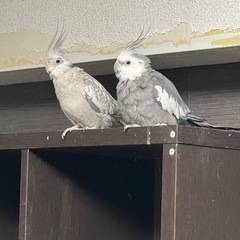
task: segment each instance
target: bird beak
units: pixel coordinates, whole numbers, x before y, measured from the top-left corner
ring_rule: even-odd
[[[47,58],[47,64],[50,64],[51,62],[51,58]]]

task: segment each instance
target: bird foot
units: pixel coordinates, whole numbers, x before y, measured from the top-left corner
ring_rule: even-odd
[[[78,130],[85,131],[87,129],[94,129],[94,127],[81,127],[78,125],[74,125],[76,126],[70,127],[64,130],[64,132],[62,134],[62,139],[64,139],[68,132],[70,132],[74,130]]]
[[[126,131],[130,128],[135,127],[141,127],[141,125],[135,124],[131,124],[129,125],[125,125],[124,127],[124,131]]]
[[[165,123],[158,123],[154,126],[167,126],[167,124]]]

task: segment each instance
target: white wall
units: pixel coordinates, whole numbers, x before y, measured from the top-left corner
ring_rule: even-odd
[[[129,41],[137,37],[144,27],[146,29],[150,27],[149,37],[145,41],[146,48],[139,50],[146,54],[178,53],[187,51],[237,46],[240,46],[240,0],[120,0],[61,0],[57,1],[49,0],[36,1],[30,0],[1,0],[0,5],[0,71],[6,71],[39,67],[43,66],[46,49],[50,40],[56,29],[58,21],[60,26],[63,22],[68,33],[65,46],[68,52],[67,56],[74,62],[89,62],[115,58],[120,49]],[[234,57],[231,61],[238,61],[238,53],[233,51]]]

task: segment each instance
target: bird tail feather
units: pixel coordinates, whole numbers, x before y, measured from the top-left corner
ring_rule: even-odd
[[[228,126],[216,125],[208,123],[205,119],[199,117],[191,113],[190,113],[187,115],[187,119],[186,119],[189,124],[192,125],[201,127],[205,127],[209,128],[225,130],[231,130],[240,131],[240,128]]]

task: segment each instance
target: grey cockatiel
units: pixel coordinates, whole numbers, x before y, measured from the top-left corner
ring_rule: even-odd
[[[95,129],[100,128],[106,128],[120,125],[112,116],[117,111],[117,105],[116,101],[104,87],[94,78],[87,73],[82,69],[78,67],[74,67],[72,63],[64,57],[61,48],[66,35],[62,31],[59,35],[57,31],[48,48],[47,55],[46,70],[53,82],[57,98],[63,111],[66,116],[74,126],[66,129],[62,135],[62,139],[70,131],[91,128]]]
[[[119,55],[114,65],[115,74],[119,81],[117,87],[117,97],[118,107],[124,121],[128,124],[130,124],[125,127],[141,125],[139,126],[168,125],[175,125],[182,122],[186,123],[187,122],[193,125],[217,128],[230,129],[234,129],[234,128],[211,125],[201,118],[191,113],[190,109],[188,107],[184,102],[173,83],[170,80],[160,73],[151,68],[151,64],[149,58],[143,55],[138,54],[135,51],[140,45],[143,39],[141,36],[139,38],[127,46]]]

